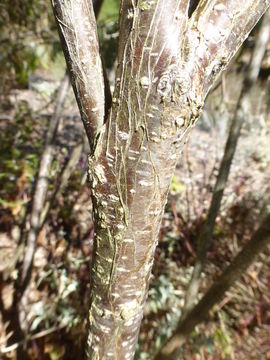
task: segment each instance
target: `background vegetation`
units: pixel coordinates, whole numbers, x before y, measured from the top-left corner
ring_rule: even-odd
[[[88,148],[71,88],[66,94],[57,133],[53,143],[53,161],[48,174],[48,188],[42,226],[39,230],[31,278],[27,288],[27,301],[19,305],[20,322],[27,336],[23,342],[16,339],[16,329],[10,327],[11,322],[6,315],[14,300],[14,288],[19,275],[18,265],[22,260],[24,241],[30,226],[29,221],[33,196],[41,157],[50,120],[54,112],[56,95],[65,72],[65,66],[52,13],[49,2],[41,0],[3,1],[0,6],[0,41],[2,50],[0,56],[0,158],[0,311],[0,353],[3,358],[15,359],[17,349],[23,345],[29,359],[49,359],[54,360],[79,358],[87,316],[93,231],[90,196],[86,179],[87,158]],[[183,159],[178,165],[172,183],[160,236],[149,296],[142,325],[136,359],[150,359],[171,333],[183,309],[185,292],[192,273],[198,247],[197,239],[206,217],[226,139],[258,32],[258,26],[248,39],[232,64],[208,97],[204,112],[185,149]],[[216,224],[200,286],[201,297],[209,286],[248,241],[258,226],[262,215],[270,210],[270,153],[269,149],[270,135],[269,101],[270,95],[270,42],[262,63],[258,80],[245,103],[245,121]],[[270,265],[268,248],[212,310],[208,321],[196,327],[182,351],[183,359],[270,359]],[[98,27],[102,52],[109,79],[113,83],[118,35],[118,0],[105,0],[99,18]]]

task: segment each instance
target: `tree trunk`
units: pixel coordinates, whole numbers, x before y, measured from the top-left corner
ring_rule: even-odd
[[[189,132],[199,117],[205,96],[217,76],[229,61],[268,6],[270,1],[248,0],[244,1],[223,0],[201,1],[190,19],[188,15],[190,1],[182,0],[122,0],[120,7],[120,32],[118,62],[112,105],[108,118],[104,117],[106,101],[92,3],[87,1],[53,0],[53,7],[71,76],[74,90],[90,142],[89,175],[92,196],[95,230],[89,322],[89,329],[86,348],[88,359],[133,359],[151,272],[159,230],[170,183],[179,154]]]
[[[185,341],[196,325],[203,321],[207,316],[212,307],[222,299],[226,291],[239,279],[252,263],[258,254],[263,251],[270,242],[270,215],[267,215],[258,229],[254,234],[251,239],[222,274],[216,280],[196,306],[191,311],[179,324],[172,336],[158,354],[156,355],[155,360],[175,360],[179,351],[179,347],[183,345]]]
[[[199,289],[201,272],[203,271],[204,266],[208,249],[211,243],[215,222],[220,208],[223,195],[238,142],[245,117],[245,107],[246,101],[249,96],[252,87],[257,80],[269,38],[270,32],[270,11],[267,11],[265,15],[258,34],[252,56],[246,76],[244,80],[242,89],[231,125],[224,152],[223,158],[221,162],[218,175],[214,189],[212,198],[206,221],[203,226],[198,241],[198,245],[199,249],[191,280],[185,296],[185,303],[183,311],[183,317],[185,317],[195,304]]]

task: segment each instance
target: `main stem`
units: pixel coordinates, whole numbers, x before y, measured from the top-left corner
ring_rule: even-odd
[[[180,5],[175,0],[168,2],[162,1],[148,5],[143,2],[135,6],[132,2],[126,1],[122,2],[120,13],[127,14],[127,8],[132,16],[122,16],[120,23],[120,39],[119,58],[124,60],[118,67],[112,108],[108,122],[102,130],[93,155],[89,157],[89,177],[91,182],[95,227],[94,252],[92,272],[91,304],[89,314],[89,333],[87,341],[87,359],[133,359],[149,283],[159,231],[170,182],[175,166],[179,149],[183,144],[190,128],[199,115],[200,106],[194,101],[192,111],[186,97],[182,93],[178,82],[180,78],[180,67],[176,63],[176,56],[179,52],[181,32],[185,22],[187,10],[187,2]],[[171,48],[169,43],[164,43],[164,36],[174,36],[177,40],[175,49]],[[179,9],[179,18],[175,19],[175,11]]]

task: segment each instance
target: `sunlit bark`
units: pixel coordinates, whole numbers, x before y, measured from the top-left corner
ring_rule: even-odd
[[[252,28],[269,5],[269,1],[250,0],[242,1],[202,1],[189,20],[188,14],[190,2],[186,0],[122,0],[120,7],[120,32],[118,62],[112,106],[108,119],[104,119],[104,95],[101,65],[98,55],[98,48],[91,4],[87,1],[55,0],[53,4],[68,63],[72,73],[75,93],[90,140],[92,151],[89,157],[89,177],[92,194],[95,229],[94,251],[92,275],[91,301],[89,315],[89,332],[87,342],[87,359],[133,359],[144,305],[146,298],[157,239],[169,186],[180,151],[190,130],[198,118],[206,95],[214,81],[240,46]]]
[[[104,84],[102,63],[100,58],[95,16],[92,1],[67,0],[63,1],[53,1],[52,2],[55,17],[57,22],[65,56],[71,77],[71,81],[83,122],[89,141],[91,148],[94,146],[94,140],[100,129],[104,121],[105,105]]]

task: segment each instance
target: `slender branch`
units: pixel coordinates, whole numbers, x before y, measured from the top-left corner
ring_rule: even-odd
[[[53,115],[50,120],[49,128],[47,132],[44,149],[41,157],[39,170],[34,191],[32,207],[30,218],[30,229],[27,236],[24,259],[23,258],[22,270],[20,273],[18,284],[21,292],[24,292],[31,274],[33,260],[37,237],[40,224],[40,217],[43,207],[48,187],[48,171],[52,162],[53,152],[53,144],[60,119],[62,114],[62,110],[69,84],[69,79],[67,74],[63,78],[57,97],[55,110]]]
[[[1,353],[4,354],[15,350],[18,349],[19,346],[24,345],[24,344],[33,340],[39,339],[43,337],[47,336],[53,333],[61,330],[65,328],[67,326],[65,325],[61,325],[61,326],[49,328],[50,329],[43,330],[35,334],[31,335],[25,339],[8,346],[5,346],[1,347]]]
[[[91,149],[93,150],[96,138],[104,122],[105,106],[105,101],[103,71],[101,59],[99,53],[99,47],[95,16],[92,1],[52,0],[52,4],[56,21],[57,22],[64,53],[71,76],[72,85],[80,111],[84,126],[87,134]]]
[[[258,255],[270,242],[270,215],[268,214],[263,220],[260,226],[249,241],[222,274],[222,275],[218,277],[200,301],[184,320],[179,323],[173,334],[169,339],[166,344],[156,356],[154,360],[173,360],[177,359],[179,349],[183,344],[196,325],[203,321],[207,316],[212,307],[222,299],[226,291],[239,279],[252,263]]]
[[[76,145],[74,146],[67,162],[63,167],[60,175],[59,178],[58,184],[56,185],[53,193],[49,200],[46,203],[41,214],[40,219],[40,226],[39,231],[42,229],[47,219],[49,213],[54,204],[55,200],[59,197],[63,190],[66,186],[72,171],[74,167],[78,162],[80,158],[83,148],[83,140]]]
[[[193,270],[192,277],[185,296],[185,303],[183,311],[183,317],[185,317],[195,304],[199,289],[199,285],[201,273],[203,270],[208,249],[211,243],[215,223],[220,207],[231,166],[232,161],[235,153],[238,140],[240,136],[241,129],[244,122],[244,111],[246,100],[249,95],[252,88],[258,77],[261,65],[263,59],[270,34],[270,11],[268,10],[264,16],[263,21],[260,27],[255,46],[253,50],[251,59],[234,115],[231,125],[224,152],[223,158],[221,162],[218,175],[213,192],[213,194],[206,221],[203,226],[198,241],[199,247],[197,259]]]

